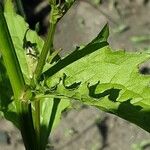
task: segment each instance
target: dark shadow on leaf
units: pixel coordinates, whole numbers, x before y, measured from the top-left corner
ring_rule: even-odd
[[[21,134],[22,135],[25,147],[25,149],[35,149],[33,150],[37,149],[37,146],[35,141],[36,139],[36,132],[34,128],[32,114],[32,108],[31,103],[29,104],[25,102],[19,101],[18,103],[19,105],[19,102],[22,107],[24,111],[21,111],[19,114],[19,122]]]
[[[12,103],[12,99],[11,99],[13,95],[13,93],[9,79],[7,75],[6,69],[3,63],[3,61],[1,57],[0,59],[0,111],[2,111],[6,119],[13,122],[15,126],[19,128],[18,121],[18,116],[16,112],[15,113],[15,109],[13,113],[9,108],[8,108],[11,103]]]
[[[9,79],[7,75],[7,74],[4,64],[3,66],[3,61],[4,60],[0,59],[0,106],[3,108],[7,107],[9,104],[10,103],[12,102],[11,98],[13,94],[11,93],[13,93],[11,87]]]
[[[48,87],[46,84],[45,86],[47,89],[44,94],[48,94],[52,93],[56,91],[60,82],[60,80],[57,84],[51,87]]]
[[[127,107],[128,107],[128,110],[135,112],[139,112],[142,108],[143,107],[136,105],[138,106],[133,106],[135,105],[131,104],[131,101],[130,103],[131,99],[130,99],[126,101],[121,103],[119,107],[122,111],[123,110]]]
[[[49,69],[43,73],[40,79],[40,80],[44,80],[42,79],[49,77],[53,75],[62,69],[76,61],[84,57],[85,56],[90,54],[101,48],[103,48],[103,47],[108,45],[109,44],[105,41],[103,42],[95,43],[88,45],[85,47],[79,50],[78,49],[76,50],[66,57],[59,61],[53,66]]]
[[[131,104],[131,99],[130,99],[126,101],[121,103],[119,106],[119,107],[116,113],[117,113],[117,115],[133,123],[134,123],[147,131],[150,132],[150,109],[148,109],[144,110],[142,106],[138,105]]]
[[[64,87],[69,90],[74,90],[78,88],[79,88],[79,87],[81,83],[82,82],[76,82],[68,86],[65,85],[65,80],[67,79],[67,75],[65,74],[63,74],[63,79],[62,79]]]
[[[99,93],[95,93],[97,87],[100,83],[99,80],[96,84],[89,86],[89,85],[88,83],[89,95],[90,97],[98,99],[102,98],[106,96],[108,96],[109,100],[115,102],[116,102],[117,97],[118,99],[119,93],[121,89],[114,88],[110,88],[110,89],[103,91],[105,92]]]
[[[27,29],[24,36],[23,43],[23,50],[24,48],[27,52],[26,51],[27,55],[32,55],[30,56],[37,57],[39,53],[39,52],[37,48],[37,43],[32,43],[31,41],[27,40],[27,34],[29,30],[30,29]]]
[[[56,115],[59,104],[61,100],[62,99],[57,98],[53,98],[55,99],[52,101],[54,101],[52,109],[51,113],[52,112],[50,115],[50,118],[48,127],[44,126],[46,125],[41,125],[41,130],[40,128],[41,133],[40,137],[42,137],[41,142],[43,142],[39,145],[42,147],[41,150],[45,144],[46,146],[46,143],[49,141],[45,141],[48,139],[49,133],[51,133],[51,132],[53,125]]]

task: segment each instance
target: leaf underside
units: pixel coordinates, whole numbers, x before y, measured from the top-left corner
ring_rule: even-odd
[[[149,95],[150,87],[150,76],[145,76],[139,73],[138,65],[142,63],[150,58],[150,54],[133,53],[129,53],[122,51],[113,51],[107,46],[106,46],[87,56],[75,62],[64,68],[55,74],[47,80],[47,85],[51,88],[55,87],[55,91],[50,94],[61,96],[67,99],[74,99],[82,102],[89,105],[95,106],[107,112],[112,113],[131,122],[136,124],[149,132],[150,132],[150,93]]]

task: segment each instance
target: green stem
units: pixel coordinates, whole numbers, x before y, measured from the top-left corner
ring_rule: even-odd
[[[44,45],[41,53],[39,59],[37,66],[35,70],[35,74],[34,79],[37,81],[39,78],[43,70],[46,60],[48,53],[50,50],[50,55],[53,51],[53,41],[56,25],[56,24],[51,23],[50,26],[49,33],[48,31],[48,36]]]
[[[7,69],[7,73],[9,77],[12,87],[14,94],[15,99],[18,100],[20,99],[21,95],[22,95],[25,88],[25,83],[22,72],[20,66],[19,61],[18,61],[14,46],[10,35],[6,21],[4,15],[2,6],[0,4],[0,51],[2,55],[6,69]]]
[[[39,148],[37,137],[36,132],[34,128],[32,114],[32,109],[31,104],[29,104],[26,102],[19,102],[21,110],[21,113],[19,114],[20,116],[20,129],[22,136],[23,140],[26,150],[38,150],[38,146]]]
[[[35,100],[34,104],[35,108],[35,128],[38,145],[38,148],[40,148],[40,144],[39,146],[40,142],[40,101],[39,100]]]
[[[35,81],[37,82],[41,74],[45,64],[47,56],[49,52],[52,53],[53,49],[53,41],[56,25],[51,23],[50,26],[49,33],[48,31],[48,36],[44,45],[41,53],[39,59],[37,66],[35,70],[34,78],[31,81],[31,86],[35,87]],[[34,104],[35,108],[35,119],[34,126],[35,128],[38,146],[39,149],[40,147],[40,102],[39,100],[35,100]]]
[[[24,102],[22,101],[25,90],[25,82],[23,76],[17,56],[15,50],[8,28],[6,20],[3,12],[3,8],[1,4],[0,5],[0,51],[2,55],[7,72],[8,75],[10,80],[11,85],[13,90],[15,102],[17,108],[18,114],[20,120],[19,121],[20,128],[23,139],[26,149],[27,150],[36,150],[37,142],[35,139],[36,139],[35,131],[34,130],[32,117],[31,106],[32,105],[28,104],[28,100],[24,98]]]

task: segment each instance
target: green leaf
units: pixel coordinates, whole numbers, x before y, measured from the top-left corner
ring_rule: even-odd
[[[13,43],[12,42],[11,36],[10,36],[7,25],[4,15],[3,11],[3,7],[1,3],[0,4],[0,38],[1,36],[0,45],[0,53],[1,51],[0,58],[0,111],[2,111],[5,117],[6,118],[11,121],[18,127],[19,127],[18,123],[18,118],[17,111],[16,107],[12,101],[13,95],[15,99],[18,99],[22,91],[23,85],[24,87],[24,82],[20,67],[17,59]]]
[[[67,66],[55,74],[47,80],[47,84],[49,87],[51,89],[55,87],[55,89],[51,94],[63,97],[65,98],[78,100],[86,104],[95,106],[107,112],[112,113],[133,123],[137,125],[150,132],[150,95],[149,93],[150,89],[149,85],[150,77],[148,76],[141,75],[138,70],[138,64],[142,63],[150,58],[150,54],[134,53],[129,53],[122,51],[113,51],[108,47],[106,46],[78,60]],[[91,46],[91,51],[95,48]]]
[[[70,101],[66,99],[52,98],[54,97],[49,96],[45,97],[45,98],[41,96],[39,96],[38,99],[40,99],[40,107],[41,111],[40,116],[41,126],[40,135],[41,139],[40,143],[41,141],[40,147],[41,145],[41,149],[47,144],[47,140],[52,129],[56,127],[60,120],[62,111],[65,111],[63,110],[70,106]]]
[[[55,127],[58,123],[60,119],[61,113],[62,111],[70,105],[70,102],[67,100],[61,99],[61,100],[57,98],[51,99],[53,98],[46,98],[42,100],[41,101],[41,122],[42,126],[43,126],[50,130]],[[56,111],[56,113],[57,111],[56,116],[52,116],[54,115],[51,113],[55,113],[52,111]],[[53,125],[52,123],[53,121]],[[55,118],[52,118],[53,117]],[[53,120],[54,119],[56,120]]]
[[[109,28],[107,23],[102,30],[100,32],[95,39],[94,39],[88,44],[84,47],[83,48],[77,47],[76,50],[66,57],[61,60],[49,69],[43,73],[43,74],[41,78],[42,81],[43,79],[42,77],[47,78],[58,72],[60,70],[64,68],[70,64],[90,54],[105,46],[109,45],[108,44],[107,40],[109,35]]]
[[[12,39],[9,32],[6,20],[4,15],[3,8],[0,2],[0,20],[1,18],[0,25],[0,51],[6,68],[8,76],[9,76],[10,81],[14,94],[14,96],[17,100],[20,95],[23,89],[24,85],[24,81],[20,66],[16,55],[15,49],[13,44]]]
[[[13,101],[12,100],[13,93],[12,90],[9,79],[7,75],[6,70],[3,63],[2,59],[0,57],[0,111],[4,113],[5,118],[12,122],[19,128],[19,119],[17,114],[17,110],[15,105]]]
[[[4,11],[7,13],[14,13],[15,11],[14,10],[14,6],[12,0],[6,0],[5,3],[4,7]]]
[[[5,13],[5,17],[6,19],[10,34],[9,37],[8,35],[9,33],[4,35],[3,31],[6,31],[2,28],[6,29],[5,19],[4,19],[0,21],[1,27],[0,33],[1,39],[3,39],[0,43],[0,50],[3,50],[4,56],[6,57],[9,51],[12,52],[16,53],[20,64],[14,65],[15,67],[19,67],[19,65],[21,66],[21,69],[24,75],[25,80],[27,84],[29,84],[31,76],[32,76],[32,72],[34,68],[33,66],[36,65],[35,57],[34,59],[29,55],[25,54],[27,53],[25,48],[23,47],[24,45],[25,32],[27,31],[28,27],[24,20],[19,16],[15,14],[9,9],[7,9],[7,13]],[[11,100],[15,99],[14,98],[11,85],[10,86],[9,80],[7,76],[5,66],[6,68],[6,63],[4,68],[3,62],[0,58],[0,111],[2,111],[7,119],[11,121],[18,127],[19,127],[18,123],[19,118],[18,113],[16,109],[17,104]],[[43,40],[36,35],[36,33],[32,31],[28,31],[26,38],[27,42],[29,42],[36,45],[36,49],[40,51],[43,45]],[[16,75],[18,72],[16,71],[14,75],[14,73],[10,72],[12,80],[15,85],[17,85],[15,80],[13,79],[15,75],[19,80],[20,78]],[[10,68],[12,64],[10,60],[5,58],[6,61],[7,59],[7,63]],[[15,47],[12,48],[7,41],[11,41],[12,37],[13,46]],[[3,12],[1,10],[1,16],[4,18]],[[14,56],[12,60],[15,60]],[[22,89],[20,87],[18,91]],[[21,92],[17,93],[21,94],[22,90]],[[5,52],[7,53],[5,55],[4,51]],[[11,56],[13,55],[9,55],[7,56]],[[10,35],[11,35],[11,38],[10,39]]]
[[[13,42],[18,59],[21,67],[21,69],[24,75],[24,77],[27,83],[29,83],[29,81],[31,78],[33,74],[34,69],[36,65],[37,61],[36,57],[32,57],[32,52],[28,54],[28,50],[33,50],[35,54],[37,51],[40,52],[42,48],[44,43],[42,39],[35,33],[37,32],[30,31],[32,30],[27,31],[28,27],[28,25],[27,25],[22,17],[13,13],[9,12],[10,13],[5,13],[5,15],[8,26]],[[28,42],[27,44],[24,42]],[[28,44],[29,42],[30,44],[30,45]],[[32,64],[32,68],[31,66]]]

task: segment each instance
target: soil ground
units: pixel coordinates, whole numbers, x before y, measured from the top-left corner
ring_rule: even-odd
[[[96,36],[98,32],[103,26],[107,22],[109,22],[110,28],[110,37],[109,41],[111,46],[114,50],[120,49],[124,49],[130,51],[140,51],[145,50],[150,51],[150,0],[141,0],[103,0],[101,5],[98,4],[94,5],[94,0],[89,1],[87,0],[80,0],[74,5],[61,21],[59,24],[56,32],[55,45],[58,48],[62,47],[64,51],[62,55],[67,52],[72,50],[76,46],[85,44],[89,42],[92,38]],[[150,150],[150,134],[135,125],[128,122],[113,115],[102,112],[93,107],[81,106],[80,108],[67,111],[62,115],[62,119],[60,123],[56,129],[52,133],[50,140],[49,140],[54,150]],[[24,150],[19,132],[11,123],[1,118],[0,123],[0,150]],[[138,149],[138,146],[144,143],[149,142],[149,144],[145,145],[145,148]],[[146,67],[150,67],[147,64]]]

